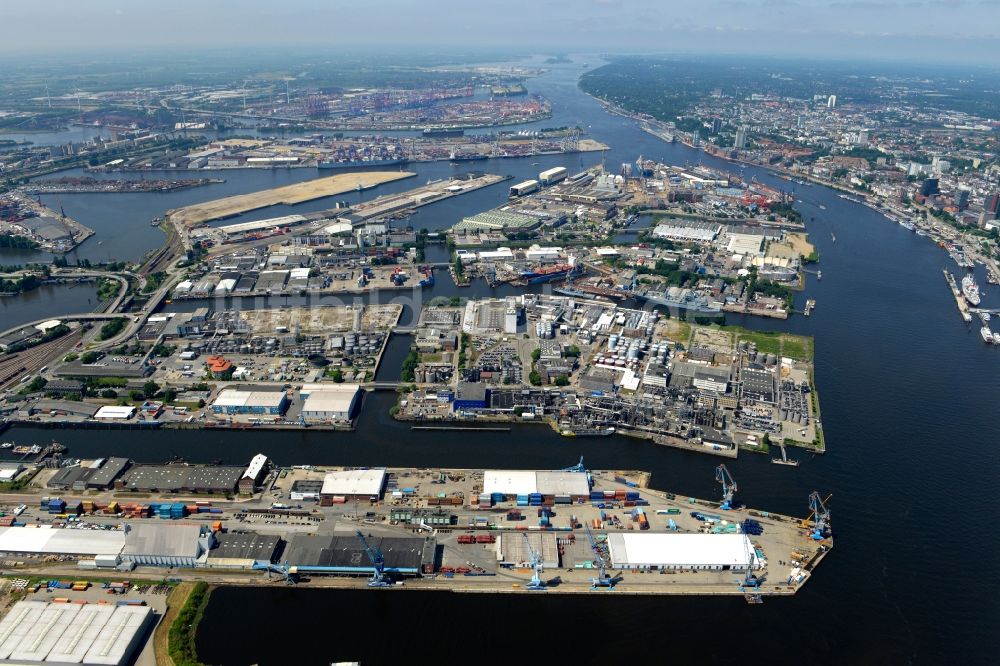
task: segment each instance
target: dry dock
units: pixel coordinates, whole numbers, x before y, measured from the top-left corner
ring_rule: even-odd
[[[171,221],[188,227],[192,227],[214,220],[230,217],[258,209],[278,204],[293,205],[316,199],[340,194],[361,189],[368,189],[382,184],[416,176],[414,172],[396,171],[372,171],[344,173],[262,191],[228,197],[169,211],[167,215]]]

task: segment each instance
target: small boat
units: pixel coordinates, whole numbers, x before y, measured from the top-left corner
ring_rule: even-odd
[[[823,271],[819,270],[817,272],[817,279],[818,281],[822,279],[822,272]]]
[[[2,442],[4,443],[0,444],[0,449],[9,449],[13,447],[14,446],[13,442]]]
[[[981,329],[981,334],[983,341],[989,344],[994,344],[994,334],[988,326],[984,325]]]
[[[826,210],[826,206],[822,204],[820,204],[819,207],[822,210]]]
[[[991,316],[989,312],[982,311],[982,312],[977,313],[983,324],[987,324],[991,320]]]

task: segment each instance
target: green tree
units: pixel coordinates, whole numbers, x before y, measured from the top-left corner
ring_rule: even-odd
[[[101,391],[101,397],[108,399],[118,399],[118,392],[113,389],[108,388]]]
[[[538,371],[533,369],[529,375],[529,380],[532,385],[537,386],[541,386],[541,376]]]
[[[143,394],[146,399],[153,398],[160,389],[160,386],[154,381],[150,380],[145,382],[143,386]]]
[[[537,362],[540,358],[541,354],[541,349],[539,348],[535,348],[531,353],[531,357],[533,362]]]
[[[560,387],[568,386],[570,382],[569,378],[566,375],[562,374],[556,378],[554,384]]]

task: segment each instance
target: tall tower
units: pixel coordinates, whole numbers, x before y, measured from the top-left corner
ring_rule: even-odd
[[[827,101],[827,105],[828,109],[835,109],[837,102],[837,95],[830,95]]]
[[[739,149],[744,149],[746,146],[747,130],[747,126],[741,126],[737,131],[735,137],[734,148]]]

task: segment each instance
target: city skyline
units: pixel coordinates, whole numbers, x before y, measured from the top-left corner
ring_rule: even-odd
[[[580,4],[556,0],[530,4],[521,0],[480,3],[473,9],[454,0],[442,0],[429,5],[408,0],[387,0],[378,4],[304,1],[278,6],[254,0],[238,3],[226,0],[208,5],[182,0],[166,6],[132,6],[119,0],[97,0],[85,4],[56,0],[33,3],[6,3],[0,11],[0,51],[26,54],[191,47],[225,47],[252,44],[262,47],[348,47],[369,46],[455,48],[607,51],[641,53],[743,54],[827,58],[931,61],[987,64],[1000,47],[1000,40],[980,28],[1000,20],[1000,4],[994,0],[909,2],[826,2],[783,0],[719,0],[706,4],[685,0],[660,3],[649,0],[592,0]]]

